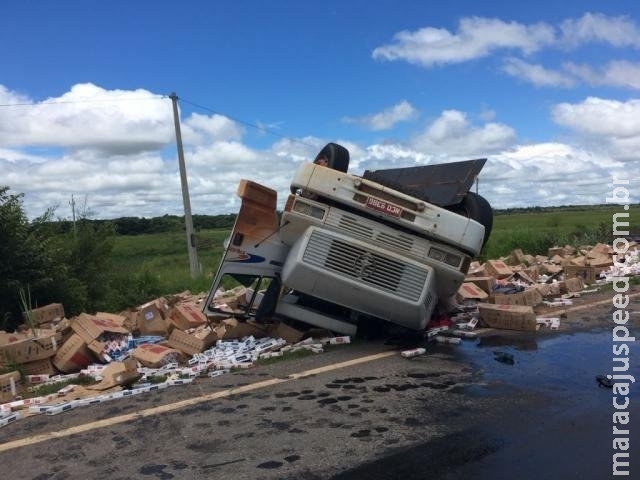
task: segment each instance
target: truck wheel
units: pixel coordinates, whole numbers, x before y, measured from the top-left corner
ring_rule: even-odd
[[[347,172],[349,164],[349,151],[344,147],[335,143],[328,143],[318,154],[314,160],[314,163],[318,158],[325,157],[328,161],[328,167],[345,173]]]
[[[473,192],[469,191],[461,203],[452,208],[452,211],[464,215],[473,220],[481,224],[485,227],[483,246],[485,245],[491,233],[493,221],[493,214],[491,206],[485,198]]]

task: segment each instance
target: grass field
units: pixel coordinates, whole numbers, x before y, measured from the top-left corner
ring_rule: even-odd
[[[557,209],[541,212],[505,214],[497,214],[494,218],[494,227],[490,238],[482,254],[483,259],[495,258],[509,254],[514,248],[521,248],[525,253],[534,254],[545,254],[549,246],[570,244],[576,246],[600,242],[611,242],[612,215],[622,211],[620,206],[594,206]],[[638,216],[640,209],[635,205],[629,210],[631,226],[631,230],[637,232],[640,227]]]
[[[206,230],[197,232],[199,262],[202,267],[202,276],[196,279],[190,277],[185,233],[171,233],[129,236],[117,236],[112,256],[113,268],[120,272],[138,278],[138,285],[147,282],[154,287],[152,294],[173,294],[187,289],[196,292],[208,291],[223,251],[223,241],[231,230]],[[490,238],[481,256],[483,260],[508,255],[514,248],[521,248],[525,253],[544,254],[550,246],[570,244],[575,245],[592,244],[609,239],[613,214],[620,211],[620,207],[597,206],[589,208],[563,209],[542,212],[526,213],[497,214],[494,219],[494,227]],[[637,206],[630,209],[631,217],[631,231],[637,231],[640,227]]]
[[[131,236],[117,236],[112,255],[112,263],[114,270],[130,276],[149,277],[166,294],[177,293],[187,289],[193,292],[201,292],[209,289],[211,280],[216,270],[223,252],[223,241],[229,234],[231,230],[204,230],[196,234],[198,248],[198,259],[201,266],[202,276],[193,280],[190,275],[186,238],[186,233],[166,233]]]

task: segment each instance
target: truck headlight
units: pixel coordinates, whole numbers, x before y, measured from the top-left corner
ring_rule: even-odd
[[[429,249],[428,257],[440,262],[442,262],[457,268],[460,264],[462,257],[458,255],[433,247]]]
[[[325,209],[296,199],[292,210],[298,213],[322,220],[325,214]]]

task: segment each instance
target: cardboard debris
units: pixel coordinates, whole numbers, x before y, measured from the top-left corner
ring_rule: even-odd
[[[563,257],[564,256],[566,252],[564,248],[565,247],[560,247],[556,246],[548,249],[548,253],[547,254],[549,258],[551,258],[555,256],[558,256]]]
[[[247,304],[247,287],[239,286],[229,290],[225,291],[215,295],[214,302],[218,307],[227,307],[228,311],[232,312]]]
[[[536,316],[531,306],[508,305],[496,304],[487,304],[483,303],[478,305],[479,314],[484,323],[491,328],[528,331],[536,331]]]
[[[513,266],[521,264],[526,263],[525,255],[521,249],[516,249],[511,252],[511,253],[509,257],[509,265]]]
[[[215,344],[217,340],[222,339],[219,335],[222,332],[209,326],[202,326],[195,329],[184,331],[175,328],[171,333],[166,345],[170,347],[178,350],[188,355],[194,355],[202,352],[211,345]]]
[[[471,299],[483,300],[489,297],[488,293],[478,286],[473,282],[463,282],[457,292],[457,297],[459,301],[463,301]]]
[[[137,347],[131,354],[133,358],[134,358],[144,366],[151,368],[159,368],[167,364],[183,361],[181,352],[175,349],[166,346],[155,344],[144,344]]]
[[[83,341],[87,344],[88,348],[99,356],[106,350],[107,344],[102,337],[106,332],[127,336],[130,332],[124,325],[126,318],[122,316],[99,312],[95,315],[89,315],[84,313],[75,318],[71,325],[72,330],[81,337]]]
[[[217,328],[221,339],[225,340],[242,338],[248,336],[252,336],[256,338],[267,336],[267,331],[265,327],[254,321],[249,320],[244,322],[241,322],[234,318],[227,318],[229,319],[222,320]]]
[[[501,279],[506,278],[512,275],[513,271],[504,261],[500,260],[488,260],[484,266],[485,271],[488,275],[492,276],[497,279]]]
[[[573,277],[575,278],[570,278],[563,281],[564,282],[559,282],[560,286],[560,293],[562,294],[567,293],[578,292],[584,289],[584,283],[581,277]]]
[[[160,310],[155,302],[155,301],[142,305],[135,313],[135,320],[137,328],[142,335],[167,335],[167,326]]]
[[[267,328],[267,332],[269,336],[277,338],[281,338],[289,343],[294,344],[300,341],[303,337],[304,333],[282,322],[277,323],[269,325]]]
[[[596,258],[609,257],[615,254],[615,250],[611,246],[601,243],[599,243],[591,249],[586,254],[587,258],[595,259]]]
[[[88,386],[87,389],[92,390],[104,390],[118,386],[130,385],[139,379],[142,375],[138,372],[137,361],[133,358],[129,358],[121,362],[113,362],[103,369],[101,373],[102,379],[98,384]]]
[[[62,346],[58,351],[52,361],[53,365],[62,372],[67,373],[78,371],[88,366],[93,361],[91,353],[86,343],[80,335],[74,333]]]
[[[514,274],[508,277],[507,281],[512,282],[523,282],[530,285],[534,285],[536,282],[533,276],[530,276],[531,271],[527,270],[523,270],[514,272]],[[535,275],[537,277],[537,271]]]
[[[477,277],[470,277],[466,277],[464,281],[466,283],[470,282],[474,284],[480,288],[485,292],[490,295],[496,282],[495,278],[489,276]]]
[[[493,294],[490,298],[491,303],[498,304],[530,306],[535,306],[539,304],[543,301],[543,297],[537,288],[530,288],[521,292],[510,294]]]
[[[13,400],[17,395],[19,391],[20,381],[20,373],[16,371],[11,372],[0,375],[0,402],[8,402]]]
[[[187,330],[198,327],[206,323],[207,319],[203,312],[201,307],[191,303],[185,303],[174,306],[169,316],[169,321],[176,327],[181,330]]]
[[[63,305],[59,303],[53,303],[48,305],[30,310],[29,315],[32,321],[39,325],[61,320],[63,319],[65,315]],[[23,313],[25,320],[26,320],[27,315]]]
[[[539,266],[543,274],[553,275],[558,274],[563,271],[563,267],[559,265],[557,265],[550,263],[546,263]]]
[[[58,348],[58,343],[56,339],[55,332],[41,330],[36,332],[39,335],[35,337],[30,333],[8,333],[0,330],[0,364],[16,363],[21,364],[52,357],[56,352]]]
[[[31,362],[21,364],[20,368],[23,375],[51,375],[56,374],[50,358],[45,358],[47,359],[38,360]]]

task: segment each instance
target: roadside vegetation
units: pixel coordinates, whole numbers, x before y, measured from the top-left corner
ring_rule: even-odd
[[[223,243],[233,225],[235,215],[194,215],[198,256],[202,274],[194,279],[190,276],[183,217],[166,216],[149,219],[128,217],[107,221],[90,219],[90,212],[85,208],[75,223],[54,218],[54,209],[29,222],[24,212],[21,195],[12,194],[7,187],[0,186],[0,329],[11,329],[22,322],[23,302],[26,297],[31,308],[54,302],[63,303],[67,316],[96,311],[118,312],[161,296],[188,290],[195,293],[207,291],[223,252]],[[550,246],[570,244],[574,246],[604,242],[610,243],[612,215],[620,210],[614,206],[598,206],[515,209],[495,212],[493,232],[481,255],[481,260],[505,256],[518,247],[528,254],[545,254]],[[632,232],[639,233],[636,205],[629,210]]]
[[[575,247],[582,245],[593,245],[599,242],[612,243],[612,215],[620,211],[619,207],[604,205],[598,206],[587,206],[557,207],[503,210],[494,212],[494,226],[490,237],[481,254],[481,260],[490,259],[508,255],[513,250],[519,248],[525,253],[534,255],[546,254],[549,247],[571,245]],[[638,221],[638,206],[630,208],[631,230],[639,234],[640,225]]]

